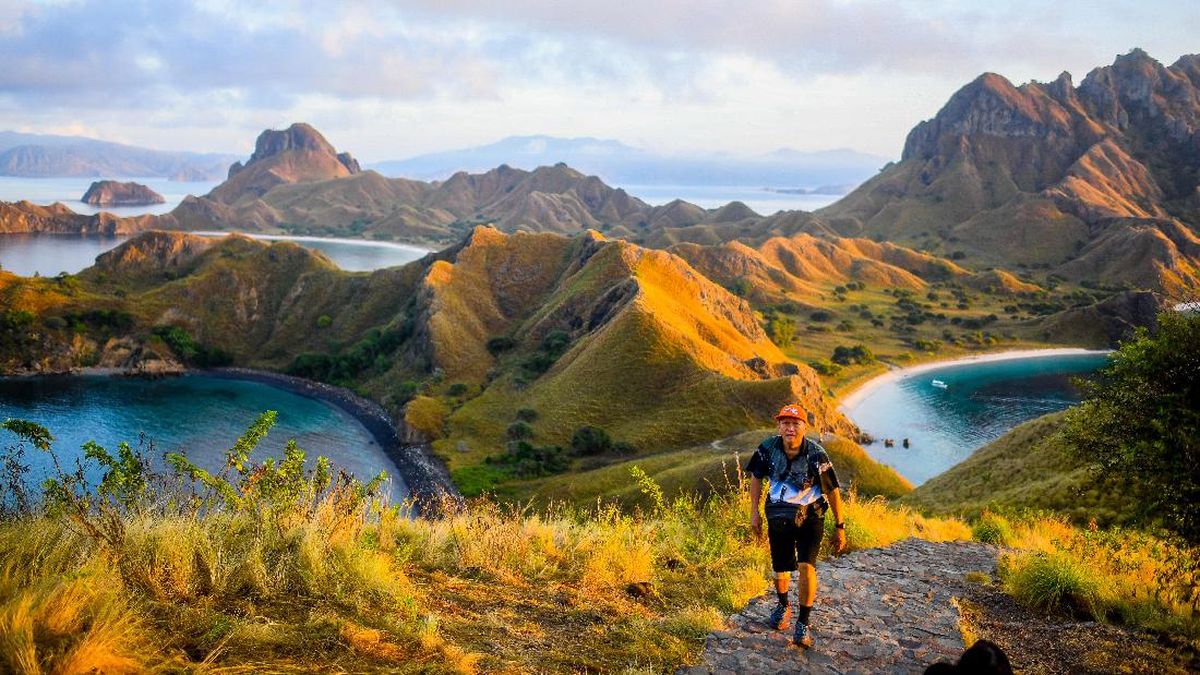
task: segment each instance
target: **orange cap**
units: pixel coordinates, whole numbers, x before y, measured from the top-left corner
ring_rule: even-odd
[[[789,418],[805,421],[807,420],[807,415],[798,404],[789,404],[780,409],[779,413],[775,417],[776,421]]]

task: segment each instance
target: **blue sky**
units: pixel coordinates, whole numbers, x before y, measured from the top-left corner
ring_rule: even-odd
[[[664,1],[514,0],[506,3],[451,0],[312,2],[0,0],[0,130],[78,134],[158,148],[248,153],[259,130],[307,120],[339,147],[369,162],[491,142],[512,134],[606,137],[664,152],[754,154],[782,147],[810,150],[848,147],[896,158],[912,125],[933,115],[953,92],[985,70],[999,73],[1016,82],[1051,80],[1066,69],[1078,84],[1092,67],[1110,64],[1116,55],[1140,46],[1165,65],[1200,49],[1200,2],[857,2],[845,0],[674,0]]]

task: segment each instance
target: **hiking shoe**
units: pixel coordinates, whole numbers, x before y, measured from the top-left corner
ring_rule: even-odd
[[[788,628],[792,614],[790,603],[779,603],[770,615],[769,622],[772,627],[777,630],[784,630]]]
[[[792,641],[793,645],[806,649],[811,648],[814,642],[811,632],[807,624],[800,622],[796,622],[795,629]]]

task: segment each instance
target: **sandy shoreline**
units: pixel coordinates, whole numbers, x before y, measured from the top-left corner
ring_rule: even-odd
[[[1047,348],[1004,351],[960,357],[893,369],[867,381],[841,399],[838,409],[845,414],[875,390],[882,386],[911,376],[945,367],[967,363],[980,363],[1039,357],[1110,353],[1112,350],[1099,350],[1079,348]]]

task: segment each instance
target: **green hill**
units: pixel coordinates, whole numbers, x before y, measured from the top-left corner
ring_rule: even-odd
[[[972,517],[989,508],[1050,510],[1068,515],[1074,521],[1085,524],[1094,518],[1101,526],[1130,523],[1134,513],[1126,492],[1115,481],[1103,480],[1097,481],[1073,458],[1067,454],[1059,435],[1064,413],[1054,413],[1023,424],[973,454],[961,463],[921,485],[899,500],[903,503],[933,514],[959,514]]]
[[[590,503],[598,498],[645,506],[648,502],[638,483],[631,480],[631,472],[636,466],[658,484],[668,498],[693,494],[708,495],[739,484],[738,468],[745,465],[761,440],[775,432],[771,429],[760,429],[743,433],[712,443],[615,463],[597,469],[534,481],[528,491],[541,500]],[[912,489],[911,484],[889,467],[878,463],[854,442],[833,436],[823,442],[837,471],[841,482],[862,497],[879,496],[890,498],[901,496]]]

